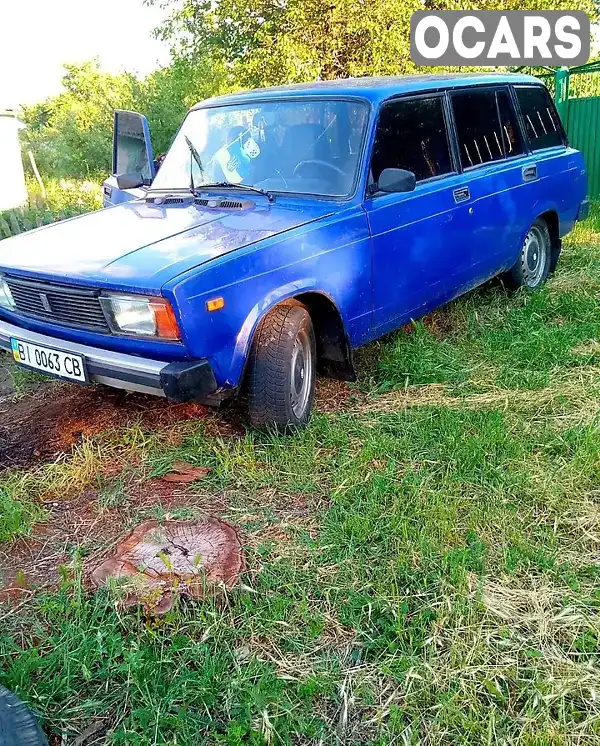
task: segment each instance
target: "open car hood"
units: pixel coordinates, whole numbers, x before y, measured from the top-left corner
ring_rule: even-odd
[[[98,211],[40,228],[0,242],[0,270],[61,280],[158,291],[165,282],[186,271],[221,255],[331,214],[331,205],[320,203],[286,204],[279,200],[271,204],[261,197],[256,201],[243,199],[252,206],[245,209],[210,208],[197,205],[155,205],[137,201]],[[239,202],[240,196],[229,196],[228,201]]]

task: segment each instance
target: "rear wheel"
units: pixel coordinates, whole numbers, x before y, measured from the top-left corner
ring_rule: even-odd
[[[247,380],[249,419],[253,427],[282,431],[305,426],[311,415],[315,394],[316,356],[315,337],[312,322],[306,307],[295,301],[290,301],[276,307],[261,320],[255,333],[249,357]]]
[[[512,287],[525,287],[532,290],[537,288],[544,284],[551,270],[552,258],[552,243],[547,223],[542,219],[537,219],[530,228],[525,238],[518,261],[504,276],[505,283]]]
[[[0,746],[48,746],[47,740],[33,715],[27,708],[12,692],[0,686]]]

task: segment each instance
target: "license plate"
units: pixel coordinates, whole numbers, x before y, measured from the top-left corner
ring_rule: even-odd
[[[84,357],[78,355],[33,344],[13,338],[11,338],[11,348],[15,361],[22,365],[70,380],[86,382],[87,377]]]

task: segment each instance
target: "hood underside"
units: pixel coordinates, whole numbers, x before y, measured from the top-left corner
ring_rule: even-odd
[[[180,205],[158,205],[137,201],[91,213],[25,233],[0,242],[0,270],[44,276],[61,280],[83,281],[116,286],[158,289],[166,282],[185,271],[224,254],[320,218],[331,212],[331,205],[315,203],[298,205],[250,203],[250,207],[241,210],[207,207],[196,204]]]

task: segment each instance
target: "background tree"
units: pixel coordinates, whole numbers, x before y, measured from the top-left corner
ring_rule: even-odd
[[[78,65],[65,65],[66,74],[63,79],[65,91],[39,104],[23,107],[21,116],[27,127],[21,134],[25,147],[33,150],[41,172],[45,175],[101,180],[110,170],[112,146],[113,113],[116,108],[137,110],[147,114],[152,132],[153,145],[157,153],[166,151],[187,110],[196,102],[226,89],[224,72],[206,58],[194,59],[181,58],[174,61],[171,66],[156,71],[143,81],[128,73],[112,75],[102,71],[97,60]]]
[[[548,9],[548,3],[541,0],[481,0],[477,1],[411,0],[160,0],[173,7],[170,15],[158,32],[160,37],[171,43],[173,58],[191,61],[207,57],[228,70],[231,83],[246,87],[355,76],[401,74],[419,71],[410,58],[409,34],[410,18],[415,10],[537,10]],[[594,0],[554,0],[552,9],[585,10],[593,20],[598,17]],[[149,5],[157,0],[147,0]]]
[[[112,121],[114,108],[134,108],[141,97],[141,83],[131,74],[110,75],[101,71],[96,60],[79,65],[65,65],[66,74],[63,79],[64,92],[39,104],[22,109],[22,118],[28,126],[23,135],[24,143],[34,150],[39,167],[43,173],[61,176],[77,176],[83,178],[94,178],[100,168],[105,170],[110,158]]]
[[[22,116],[28,126],[23,135],[26,146],[33,149],[43,175],[101,180],[110,170],[114,108],[136,109],[148,115],[155,151],[164,153],[189,107],[201,99],[236,89],[351,76],[402,74],[419,71],[410,59],[409,36],[410,17],[415,10],[547,9],[546,0],[480,0],[475,2],[434,0],[145,0],[149,4],[160,1],[172,9],[157,34],[171,45],[172,63],[143,80],[125,72],[114,76],[100,70],[97,60],[80,65],[65,65],[64,92],[43,102],[23,109]],[[553,9],[580,9],[597,19],[594,0],[554,0]]]

